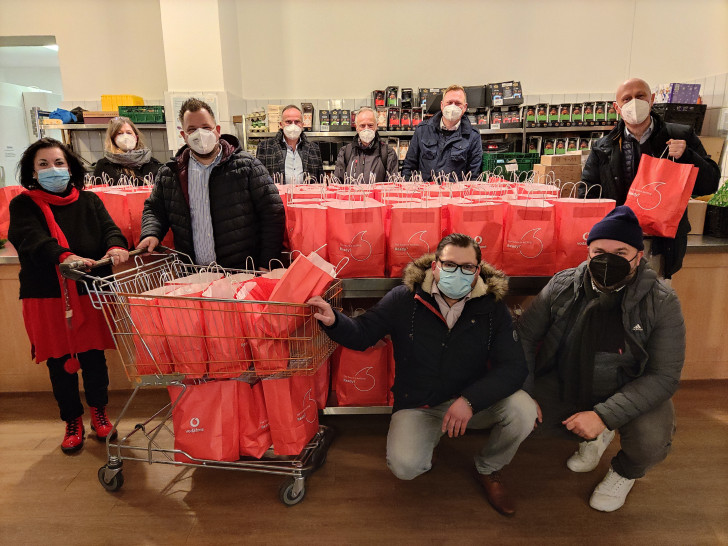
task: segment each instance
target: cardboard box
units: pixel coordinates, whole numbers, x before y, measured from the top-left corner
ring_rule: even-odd
[[[563,183],[570,182],[579,182],[581,179],[582,170],[580,165],[551,166],[537,163],[534,167],[534,182],[542,183],[553,182],[557,179]],[[544,157],[555,157],[553,156],[541,156]]]
[[[567,155],[553,156],[541,156],[541,163],[544,165],[553,166],[576,165],[580,164],[580,154],[565,154]]]
[[[700,136],[699,138],[710,158],[717,163],[720,164],[720,160],[725,140],[723,137],[716,137]]]
[[[377,125],[378,129],[387,129],[387,107],[376,107],[377,117]]]
[[[700,94],[701,84],[671,83],[667,84],[659,84],[655,90],[655,103],[668,103],[691,104],[697,104]]]
[[[398,107],[398,90],[399,90],[398,86],[390,86],[386,88],[385,94],[386,106],[389,107]]]
[[[687,208],[688,217],[691,227],[689,234],[702,235],[704,230],[705,221],[705,217],[707,209],[707,202],[693,199],[690,199]]]

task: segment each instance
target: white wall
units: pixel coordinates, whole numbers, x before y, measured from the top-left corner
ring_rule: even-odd
[[[15,36],[54,35],[59,46],[58,54],[65,101],[99,101],[101,94],[133,94],[152,99],[161,99],[167,87],[160,19],[159,2],[154,0],[125,0],[121,2],[110,0],[35,0],[31,1],[11,0],[0,0],[0,36]]]
[[[358,97],[383,86],[436,87],[456,82],[466,85],[520,79],[526,94],[612,92],[621,81],[632,76],[641,76],[653,83],[688,80],[728,71],[728,2],[721,0],[602,0],[585,2],[573,0],[517,0],[462,0],[447,2],[428,0],[345,2],[333,0],[269,0],[265,2],[238,0],[238,22],[241,56],[244,61],[243,90],[245,99],[284,97]]]
[[[30,67],[26,68],[18,67],[0,67],[0,82],[4,82],[24,86],[35,86],[43,90],[49,91],[61,95],[63,94],[63,88],[59,68],[57,67]]]

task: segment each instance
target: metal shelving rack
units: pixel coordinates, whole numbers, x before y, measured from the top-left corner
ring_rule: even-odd
[[[478,132],[483,136],[492,135],[513,135],[520,136],[522,141],[522,151],[525,152],[527,148],[527,139],[528,135],[556,133],[577,133],[601,131],[611,131],[616,125],[606,125],[604,126],[583,126],[561,127],[525,127],[498,129],[489,129],[479,128]],[[356,131],[306,131],[307,136],[314,139],[327,140],[348,140],[356,135]],[[238,134],[244,149],[247,148],[248,140],[252,138],[256,140],[275,137],[276,132],[247,132],[246,123],[234,123],[238,129]],[[379,135],[383,137],[411,137],[415,131],[400,131],[380,130]]]

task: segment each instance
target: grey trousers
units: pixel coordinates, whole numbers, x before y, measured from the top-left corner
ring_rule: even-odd
[[[398,410],[392,415],[387,440],[387,464],[394,475],[403,480],[410,480],[430,470],[433,451],[443,435],[441,429],[443,418],[453,401],[452,399],[435,407]],[[484,447],[474,458],[477,471],[482,474],[488,474],[499,470],[511,461],[521,443],[532,432],[536,416],[536,405],[529,395],[520,389],[514,394],[475,414],[468,423],[467,429],[493,429]]]
[[[620,437],[621,449],[612,460],[612,468],[622,476],[631,479],[642,478],[649,469],[665,459],[670,451],[675,430],[675,414],[672,400],[667,400],[652,410],[635,418],[618,429]]]

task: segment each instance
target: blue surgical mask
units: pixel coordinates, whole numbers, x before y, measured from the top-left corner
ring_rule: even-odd
[[[41,170],[37,172],[39,185],[45,190],[52,193],[62,193],[67,188],[70,178],[70,174],[67,168],[50,167],[50,168]]]
[[[472,289],[471,285],[473,280],[473,275],[465,275],[459,268],[452,272],[447,272],[438,267],[440,278],[437,286],[441,293],[449,298],[458,300],[466,296]]]

